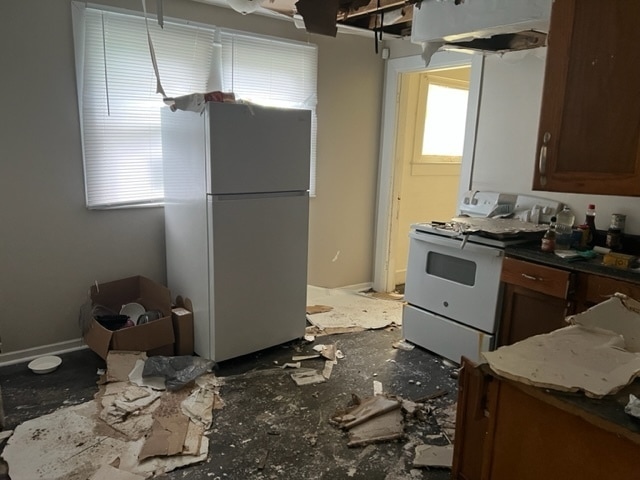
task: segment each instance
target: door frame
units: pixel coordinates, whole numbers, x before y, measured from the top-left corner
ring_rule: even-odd
[[[376,212],[373,289],[380,292],[389,292],[395,289],[395,270],[391,250],[392,234],[397,224],[397,199],[399,186],[395,180],[399,159],[396,154],[396,127],[398,123],[398,107],[400,87],[400,75],[404,73],[422,71],[430,69],[471,65],[467,117],[460,178],[458,193],[458,199],[471,187],[478,114],[479,114],[484,62],[484,54],[468,54],[444,51],[434,54],[427,68],[422,56],[418,55],[393,59],[386,61],[380,152],[378,167],[378,191]]]

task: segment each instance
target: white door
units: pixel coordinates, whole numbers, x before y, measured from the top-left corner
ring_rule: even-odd
[[[399,167],[398,145],[398,95],[400,78],[403,73],[426,71],[425,63],[421,56],[393,59],[387,62],[380,162],[379,167],[379,177],[373,288],[378,291],[394,291],[396,284],[396,273],[403,270],[406,261],[403,257],[396,259],[396,246],[403,232],[399,233],[397,225],[400,213],[398,206],[398,193],[402,191],[402,171]],[[457,201],[470,186],[477,115],[483,64],[483,56],[448,52],[440,52],[433,56],[429,66],[430,70],[461,66],[471,64],[471,75],[469,85],[468,113],[465,125],[461,126],[466,132],[458,182],[456,187],[452,187]],[[436,218],[422,218],[421,221],[431,220]]]

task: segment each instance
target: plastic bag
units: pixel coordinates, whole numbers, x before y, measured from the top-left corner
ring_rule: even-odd
[[[147,359],[143,368],[142,377],[163,377],[166,381],[166,386],[168,390],[178,390],[202,375],[211,371],[215,365],[214,361],[194,356],[154,356]]]

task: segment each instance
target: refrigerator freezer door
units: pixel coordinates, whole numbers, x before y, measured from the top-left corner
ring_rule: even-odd
[[[211,166],[211,187],[209,193],[221,194],[275,192],[288,191],[305,191],[309,189],[311,116],[309,110],[296,110],[272,108],[252,105],[221,103],[209,103],[207,112],[209,125],[208,129]]]
[[[307,254],[308,234],[308,193],[301,192],[293,195],[273,194],[256,196],[252,195],[212,196],[209,203],[212,233],[211,252],[210,298],[212,302],[211,331],[211,355],[213,360],[219,361],[246,354],[304,336],[306,317]],[[195,318],[197,335],[199,322]],[[208,332],[204,326],[201,331]]]

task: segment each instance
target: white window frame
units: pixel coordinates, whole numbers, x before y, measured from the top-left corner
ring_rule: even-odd
[[[96,151],[95,138],[90,133],[102,135],[99,124],[90,125],[85,110],[91,108],[92,97],[86,97],[88,92],[85,86],[85,70],[84,13],[86,8],[102,12],[106,15],[123,14],[141,21],[142,13],[77,2],[72,2],[72,9],[74,24],[74,41],[76,49],[76,71],[85,181],[86,206],[90,209],[103,209],[154,206],[162,205],[163,199],[161,151],[149,154],[149,164],[157,169],[149,178],[141,178],[142,189],[149,188],[153,190],[149,196],[142,198],[133,196],[122,201],[104,200],[106,194],[102,196],[92,195],[92,190],[95,186],[95,179],[90,176],[98,174],[99,183],[112,173],[98,173],[87,163],[88,153]],[[299,101],[295,104],[284,105],[254,94],[251,99],[256,103],[311,109],[313,124],[310,181],[311,181],[310,194],[315,196],[315,173],[316,127],[315,112],[317,84],[317,49],[316,45],[271,37],[254,35],[250,33],[224,29],[213,26],[165,18],[165,29],[172,24],[181,29],[198,29],[211,35],[215,33],[217,40],[221,35],[227,37],[237,35],[263,42],[276,42],[280,45],[292,45],[294,49],[303,46],[312,52],[314,70],[310,71],[313,93],[305,103]],[[169,97],[193,93],[222,89],[219,62],[221,57],[218,48],[212,53],[211,64],[206,66],[205,72],[200,72],[200,79],[192,85],[184,86],[182,91],[171,78],[173,71],[165,61],[164,69],[162,64],[163,50],[160,28],[155,20],[149,18],[148,24],[158,60],[161,79],[166,93]],[[149,89],[148,100],[156,103],[159,111],[163,104],[161,95],[155,92],[155,76],[153,84]],[[113,154],[119,140],[116,138],[100,147]],[[146,60],[151,73],[153,72],[150,54],[146,49]],[[150,136],[160,135],[160,126],[158,121],[157,132],[146,133]],[[114,180],[118,188],[118,182],[136,181],[128,178]],[[112,170],[107,157],[102,166]],[[107,183],[99,188],[110,188]],[[120,161],[116,151],[115,162]],[[143,35],[146,41],[146,31],[142,31]],[[107,79],[110,72],[106,70]],[[141,177],[148,176],[144,172]],[[236,97],[243,98],[242,94]]]

